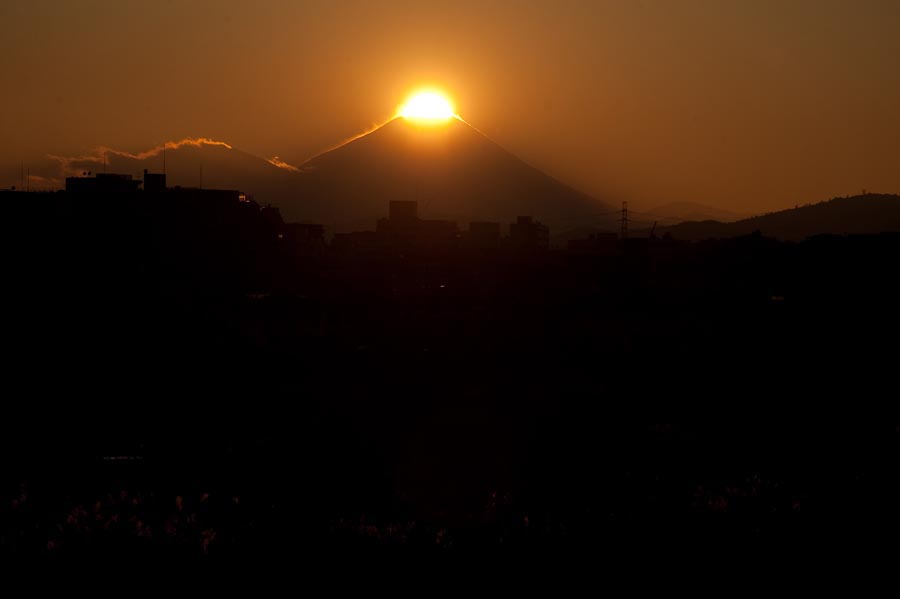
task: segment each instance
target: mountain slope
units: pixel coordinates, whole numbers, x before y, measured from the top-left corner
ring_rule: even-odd
[[[553,226],[590,222],[593,215],[609,208],[528,165],[465,123],[454,119],[445,125],[420,127],[398,117],[372,132],[316,157],[301,166],[297,179],[298,198],[282,209],[285,215],[345,226],[371,228],[378,217],[385,216],[389,200],[418,200],[423,217],[450,219],[465,223],[474,220],[510,221],[519,215],[531,215]]]
[[[850,197],[838,198],[819,203],[767,214],[728,223],[713,221],[685,222],[656,230],[658,234],[670,233],[674,238],[688,240],[700,240],[710,238],[725,238],[748,234],[758,230],[767,236],[788,240],[800,240],[818,234],[861,234],[900,231],[900,195],[869,194]]]

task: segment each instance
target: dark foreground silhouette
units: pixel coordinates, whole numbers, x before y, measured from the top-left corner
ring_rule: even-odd
[[[765,546],[791,552],[806,539],[802,515],[811,488],[823,488],[836,503],[831,530],[849,537],[897,527],[886,506],[898,497],[896,458],[900,424],[893,403],[900,289],[893,274],[900,252],[900,234],[812,238],[796,244],[755,235],[693,244],[667,239],[595,240],[554,252],[526,242],[423,246],[384,224],[391,243],[327,247],[315,226],[285,225],[278,214],[235,193],[172,190],[110,194],[5,194],[3,331],[6,344],[0,520],[0,553],[17,556],[146,558],[287,556],[311,547],[323,553],[399,546],[424,551],[492,550],[601,552],[659,548]]]

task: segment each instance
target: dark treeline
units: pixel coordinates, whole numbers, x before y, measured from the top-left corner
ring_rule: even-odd
[[[282,556],[306,547],[339,550],[393,545],[437,549],[585,550],[760,543],[790,551],[804,537],[801,518],[810,488],[822,488],[842,506],[833,515],[835,529],[853,535],[887,523],[872,498],[896,499],[898,424],[892,403],[900,289],[893,274],[900,251],[900,235],[824,236],[784,243],[758,235],[684,244],[670,239],[630,239],[613,252],[406,249],[358,254],[298,251],[277,211],[232,196],[173,191],[102,196],[4,194],[4,377],[9,381],[3,421],[4,488],[0,488],[0,551],[29,555]]]

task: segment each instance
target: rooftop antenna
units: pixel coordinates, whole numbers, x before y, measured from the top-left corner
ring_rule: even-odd
[[[25,181],[24,176],[25,178],[25,173],[24,160],[21,161],[20,170],[20,182],[19,189],[22,190],[25,188]]]

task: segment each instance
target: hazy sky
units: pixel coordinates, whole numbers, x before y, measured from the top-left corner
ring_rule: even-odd
[[[900,0],[635,0],[468,2],[245,0],[0,0],[0,71],[4,81],[0,107],[0,186],[14,185],[20,160],[49,154],[72,154],[103,145],[136,152],[170,139],[205,135],[248,151],[297,163],[387,118],[410,90],[428,83],[446,89],[466,120],[527,161],[592,194],[649,206],[676,200],[693,200],[741,212],[777,208],[868,190],[900,193]]]

